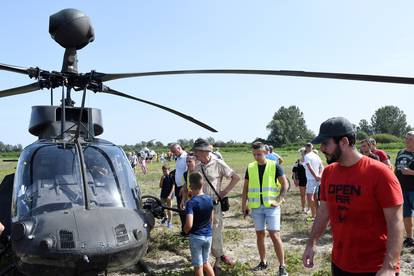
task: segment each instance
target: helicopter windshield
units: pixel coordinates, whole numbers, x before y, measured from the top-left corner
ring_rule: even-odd
[[[20,218],[29,215],[35,215],[40,213],[66,209],[76,206],[84,206],[83,192],[78,159],[74,147],[68,145],[64,147],[60,145],[52,144],[39,147],[32,151],[25,152],[19,160],[14,187],[13,214]]]
[[[34,146],[23,151],[18,161],[14,186],[12,211],[13,217],[21,218],[41,213],[67,209],[79,206],[85,206],[84,193],[79,161],[75,146],[68,144],[64,146],[57,144],[44,144]],[[91,207],[125,207],[137,210],[140,200],[140,193],[135,176],[124,152],[117,146],[110,144],[93,144],[83,148],[86,171],[88,197]]]
[[[137,187],[135,179],[135,175],[133,175],[131,167],[123,151],[115,145],[92,145],[85,147],[84,152],[83,151],[85,161],[87,176],[88,186],[90,190],[89,195],[89,200],[92,206],[109,207],[126,207],[136,209],[137,207],[132,190]]]

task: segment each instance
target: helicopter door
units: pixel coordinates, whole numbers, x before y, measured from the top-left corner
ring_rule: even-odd
[[[107,207],[124,207],[124,206],[120,189],[113,166],[107,154],[102,150],[93,146],[87,146],[83,152],[85,161],[88,186],[90,190],[90,201],[92,206]]]
[[[139,189],[136,182],[136,179],[129,162],[124,152],[118,147],[114,145],[102,144],[95,144],[85,148],[84,153],[85,164],[87,169],[87,179],[91,194],[90,199],[92,204],[104,207],[124,207],[132,209],[138,209],[137,201],[133,196],[139,194]]]

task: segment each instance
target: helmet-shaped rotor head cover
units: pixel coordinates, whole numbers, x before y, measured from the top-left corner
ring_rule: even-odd
[[[78,10],[74,9],[64,9],[50,16],[49,25],[49,32],[54,40],[58,43],[65,48],[71,48],[80,49],[87,45],[90,41],[91,43],[94,39],[94,31],[90,21],[89,17],[82,12]]]

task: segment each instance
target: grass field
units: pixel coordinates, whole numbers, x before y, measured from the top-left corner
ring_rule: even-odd
[[[330,275],[330,261],[331,239],[329,231],[321,239],[317,247],[316,266],[312,269],[306,269],[302,267],[301,257],[311,224],[306,221],[306,215],[301,213],[299,191],[293,185],[287,196],[287,200],[282,209],[282,226],[281,233],[285,248],[285,257],[290,275]],[[252,275],[249,270],[259,262],[256,246],[255,234],[251,218],[242,219],[241,210],[241,198],[242,180],[231,193],[231,210],[225,214],[223,235],[226,253],[237,261],[237,265],[233,268],[225,268],[223,275]],[[179,220],[176,214],[173,220],[175,228],[171,231],[157,223],[152,233],[151,243],[149,251],[145,258],[146,263],[156,275],[192,275],[190,252],[188,248],[188,241],[179,237]],[[148,173],[144,176],[139,169],[136,170],[137,178],[143,194],[159,196],[160,190],[158,186],[161,175],[161,163],[150,163]],[[222,152],[225,161],[243,178],[247,164],[252,161],[251,153],[247,151],[239,152],[226,152]],[[258,273],[254,275],[276,275],[278,265],[269,237],[266,241],[267,254],[270,267],[265,273]],[[402,261],[402,275],[413,275],[414,267],[414,253],[403,250]],[[297,151],[277,151],[285,160],[284,166],[285,172],[290,180],[292,165],[298,157]],[[16,162],[2,162],[5,160],[0,158],[0,178],[14,170]],[[135,267],[121,272],[109,274],[113,276],[124,275],[139,275]],[[397,150],[387,150],[394,160]],[[170,163],[171,167],[174,167],[174,163]]]
[[[238,261],[238,265],[234,268],[226,268],[225,275],[251,275],[250,268],[256,265],[259,261],[257,253],[253,224],[251,218],[243,219],[241,212],[241,194],[243,181],[241,181],[230,194],[231,202],[231,210],[225,214],[224,243],[229,255]],[[304,242],[311,224],[306,221],[306,216],[300,212],[300,205],[299,192],[296,188],[292,187],[282,210],[282,238],[286,243],[286,259],[289,269],[290,275],[329,275],[329,255],[326,251],[318,255],[318,264],[314,269],[307,271],[302,267],[301,258]],[[178,216],[175,216],[175,227],[172,233],[159,225],[154,231],[152,248],[146,258],[149,266],[161,275],[192,275],[188,244],[176,235],[179,231],[178,226]],[[141,171],[137,170],[139,180],[143,194],[148,194],[159,196],[159,190],[158,185],[161,174],[161,163],[152,163],[148,165],[149,170],[146,175],[142,175]],[[250,152],[222,152],[224,159],[243,179],[247,164],[253,160]],[[290,180],[292,166],[298,157],[297,151],[280,151],[279,153],[285,161],[285,172]],[[269,237],[266,242],[269,263],[271,267],[263,275],[270,273],[276,273],[278,266]],[[330,242],[330,235],[323,239],[323,243]],[[174,163],[170,163],[171,167],[174,167]],[[164,259],[171,259],[170,263]]]
[[[282,209],[282,227],[281,232],[285,247],[286,261],[290,275],[330,275],[330,262],[331,236],[328,231],[321,239],[317,248],[316,266],[312,269],[305,269],[302,265],[301,258],[311,225],[306,219],[306,215],[300,213],[300,198],[298,189],[292,186],[287,196],[287,200]],[[258,255],[256,247],[253,224],[251,219],[243,219],[241,212],[241,198],[242,180],[231,193],[231,210],[225,214],[224,241],[227,253],[238,261],[238,265],[234,269],[227,268],[224,275],[251,275],[250,269],[258,263]],[[177,237],[179,220],[175,215],[175,228],[172,232],[158,225],[153,231],[153,243],[146,260],[150,267],[160,275],[191,275],[190,253],[186,242]],[[161,164],[157,163],[148,164],[149,170],[147,176],[138,171],[138,178],[144,194],[160,195],[158,185],[161,174]],[[249,151],[243,152],[222,152],[226,162],[243,178],[248,163],[252,161],[252,156]],[[298,153],[294,151],[277,151],[285,160],[284,167],[287,177],[291,179],[292,166],[298,157]],[[263,274],[257,273],[254,275],[266,275],[271,274],[276,275],[278,264],[269,238],[267,238],[266,245],[269,262],[271,267]],[[413,275],[414,267],[414,256],[411,252],[403,251],[402,275]],[[387,150],[394,162],[397,150]],[[171,167],[175,167],[172,162]]]

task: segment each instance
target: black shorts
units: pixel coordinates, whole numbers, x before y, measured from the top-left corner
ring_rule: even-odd
[[[306,187],[307,182],[305,181],[299,181],[299,187]]]
[[[164,187],[164,185],[161,190],[160,197],[161,199],[165,199],[170,195],[172,190],[172,186],[170,187],[166,186],[168,187]]]

